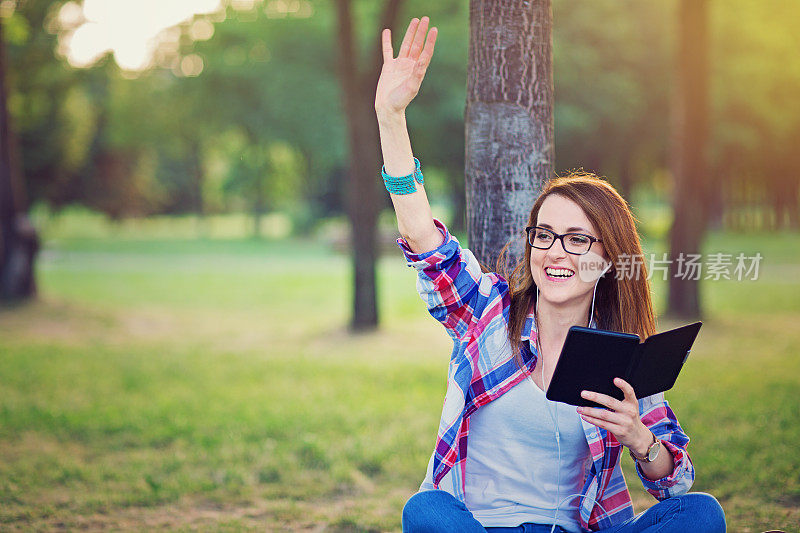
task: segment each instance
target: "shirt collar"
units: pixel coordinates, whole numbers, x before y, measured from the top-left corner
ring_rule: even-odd
[[[535,320],[535,301],[531,306],[523,327],[520,339],[523,342],[532,340],[531,337],[533,334],[533,340],[535,340],[537,332]]]

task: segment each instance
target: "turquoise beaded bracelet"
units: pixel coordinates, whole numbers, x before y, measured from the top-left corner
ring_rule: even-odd
[[[381,173],[386,188],[390,193],[403,195],[412,193],[416,191],[416,182],[424,185],[424,179],[419,161],[415,156],[414,160],[415,164],[415,169],[412,174],[400,177],[393,177],[388,175],[385,170],[385,166],[382,166]]]

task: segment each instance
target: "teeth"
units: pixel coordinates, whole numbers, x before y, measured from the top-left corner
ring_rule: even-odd
[[[571,277],[574,273],[573,271],[566,269],[560,269],[547,267],[545,270],[548,275],[559,277]]]

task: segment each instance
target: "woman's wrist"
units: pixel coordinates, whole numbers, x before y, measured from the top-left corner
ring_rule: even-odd
[[[376,114],[379,125],[385,125],[389,126],[396,125],[405,125],[405,111],[398,111],[376,108]]]
[[[642,423],[640,432],[640,436],[634,444],[628,448],[636,455],[640,457],[645,456],[650,446],[653,442],[653,433]]]

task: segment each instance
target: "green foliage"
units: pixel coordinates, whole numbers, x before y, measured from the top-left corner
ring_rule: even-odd
[[[343,211],[340,187],[346,167],[347,140],[338,75],[337,25],[333,3],[319,0],[305,3],[297,13],[285,12],[276,0],[256,1],[253,9],[238,11],[229,5],[223,16],[203,16],[215,26],[212,38],[199,42],[191,37],[192,22],[181,25],[177,51],[160,50],[156,66],[131,80],[107,57],[90,69],[74,70],[56,53],[58,30],[53,18],[64,2],[26,0],[4,22],[9,55],[10,108],[22,152],[21,160],[30,199],[58,206],[77,201],[113,215],[192,212],[206,214],[245,207],[254,211],[291,207],[300,221]],[[630,197],[638,186],[669,198],[668,160],[676,3],[631,0],[557,1],[553,1],[556,147],[557,171],[583,167],[606,175]],[[715,218],[726,205],[732,222],[747,228],[757,224],[781,226],[797,218],[798,182],[795,177],[800,119],[792,100],[800,88],[800,66],[791,59],[800,44],[790,21],[798,15],[797,3],[732,1],[711,3],[712,135],[710,148]],[[446,187],[441,191],[456,208],[463,201],[464,127],[463,121],[469,29],[469,2],[454,0],[436,2],[404,1],[393,34],[396,47],[411,16],[429,14],[440,33],[436,53],[420,94],[407,113],[415,151]],[[352,2],[359,64],[363,72],[377,56],[380,16],[386,3],[363,0]],[[289,167],[242,171],[242,161],[252,153],[269,153],[277,145],[293,153]],[[198,76],[183,75],[180,64],[188,56],[204,65]],[[751,217],[752,206],[774,212]],[[265,190],[263,202],[252,191]]]
[[[233,13],[224,21],[216,24],[214,37],[211,41],[195,43],[191,50],[203,57],[205,68],[201,76],[184,82],[192,84],[203,104],[198,110],[216,130],[236,139],[232,144],[237,147],[228,153],[229,177],[224,190],[245,193],[244,197],[252,199],[253,188],[260,189],[268,199],[267,207],[285,204],[302,193],[305,200],[310,201],[320,194],[320,183],[333,168],[343,164],[344,143],[343,118],[339,110],[338,81],[333,67],[336,63],[329,9],[322,3],[311,18],[270,18],[262,9],[244,16]],[[301,190],[299,180],[306,182]]]
[[[668,143],[668,114],[670,81],[672,70],[670,49],[673,45],[670,32],[675,11],[669,2],[641,2],[634,0],[604,0],[592,2],[555,1],[553,7],[556,155],[556,169],[582,168],[607,175],[627,195],[634,183],[648,183],[653,170],[665,166]]]
[[[738,1],[730,4],[711,3],[713,84],[712,89],[713,120],[712,169],[718,182],[723,184],[725,195],[724,200],[737,227],[751,230],[754,226],[779,227],[789,225],[796,229],[800,226],[797,209],[800,186],[796,171],[800,161],[796,147],[800,141],[800,116],[794,110],[793,100],[800,89],[800,67],[796,57],[800,42],[797,32],[781,21],[796,20],[800,13],[800,6],[796,3],[764,2],[756,4]],[[773,210],[761,221],[747,215],[748,208],[757,205]]]
[[[45,31],[44,24],[52,9],[57,9],[63,1],[31,0],[26,2],[18,2],[12,16],[3,20],[6,43],[8,100],[9,112],[21,153],[20,163],[29,197],[53,199],[64,194],[65,182],[70,181],[71,175],[67,170],[83,164],[86,160],[77,155],[75,146],[65,146],[69,130],[73,129],[76,101],[71,90],[80,84],[81,76],[55,58],[56,36]],[[69,109],[62,113],[61,102],[67,102]],[[78,133],[85,133],[85,128],[77,127]]]
[[[301,155],[286,143],[276,142],[266,146],[251,146],[242,141],[238,151],[239,157],[229,169],[229,174],[223,188],[226,192],[238,192],[247,197],[264,197],[268,211],[296,205],[301,196],[303,185],[301,179],[305,175],[304,162]]]
[[[17,11],[15,9],[15,12],[3,22],[3,26],[4,36],[8,44],[14,46],[22,46],[30,39],[31,33],[31,28],[26,18]]]

